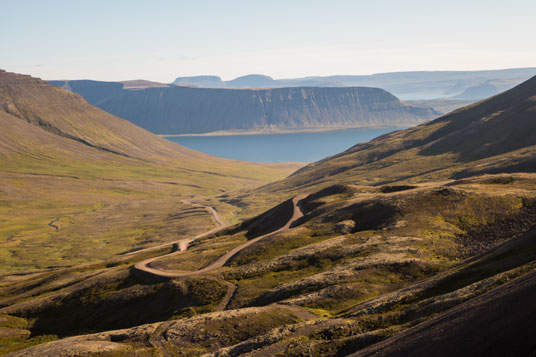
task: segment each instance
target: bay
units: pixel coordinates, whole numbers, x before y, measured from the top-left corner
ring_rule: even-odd
[[[401,128],[361,128],[330,131],[272,134],[232,135],[206,136],[189,136],[167,137],[165,138],[189,148],[219,157],[245,161],[274,163],[279,162],[313,162],[341,152],[359,143],[365,142],[384,134]]]

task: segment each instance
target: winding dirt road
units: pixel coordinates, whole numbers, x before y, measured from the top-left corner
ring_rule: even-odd
[[[188,249],[190,243],[195,240],[213,233],[221,229],[220,227],[214,229],[192,238],[177,241],[179,250],[175,252],[170,253],[160,256],[144,260],[135,264],[134,269],[160,277],[174,278],[194,276],[206,273],[222,267],[236,254],[247,247],[269,236],[289,230],[291,226],[295,221],[303,216],[303,213],[300,206],[300,201],[305,198],[308,194],[303,194],[297,196],[292,199],[293,207],[293,215],[284,226],[272,232],[248,241],[236,247],[228,252],[206,267],[196,271],[188,272],[181,271],[181,272],[166,271],[150,268],[149,264],[164,257],[168,257],[179,253]],[[222,225],[224,224],[219,218],[216,211],[208,206],[204,206],[209,209],[214,216],[215,220]],[[154,247],[148,249],[155,249]]]

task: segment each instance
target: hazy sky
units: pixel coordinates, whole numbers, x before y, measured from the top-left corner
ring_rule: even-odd
[[[424,0],[325,0],[321,1],[311,0],[215,0],[167,1],[105,0],[0,0],[0,68],[48,79],[78,79],[119,80],[140,78],[168,82],[179,76],[213,74],[228,79],[251,73],[262,73],[277,78],[338,74],[366,74],[391,71],[489,69],[536,66],[536,41],[535,0],[450,0],[446,1]]]

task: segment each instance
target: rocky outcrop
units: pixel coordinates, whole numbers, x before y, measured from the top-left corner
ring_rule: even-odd
[[[321,88],[307,87],[247,90],[196,88],[180,86],[173,86],[166,88],[148,88],[140,90],[128,90],[118,87],[116,83],[88,81],[50,82],[71,90],[81,95],[92,104],[158,134],[193,134],[220,131],[249,131],[272,132],[361,127],[398,127],[411,126],[440,115],[432,109],[409,106],[402,103],[393,95],[382,89],[363,87],[333,88]]]

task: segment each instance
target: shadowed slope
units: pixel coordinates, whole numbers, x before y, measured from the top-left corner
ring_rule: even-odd
[[[534,336],[536,308],[533,303],[536,298],[536,271],[497,288],[458,306],[413,328],[361,351],[352,356],[456,356],[468,355],[481,356],[532,356],[536,351],[536,344]],[[530,239],[534,240],[536,231],[532,231]],[[533,242],[529,247],[534,250]]]

